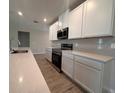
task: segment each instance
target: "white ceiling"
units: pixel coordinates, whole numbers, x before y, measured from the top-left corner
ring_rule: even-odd
[[[47,24],[49,24],[55,19],[62,13],[67,9],[70,7],[68,6],[72,6],[78,2],[85,1],[83,0],[10,0],[10,23],[11,25],[14,21],[14,23],[20,25],[21,28],[31,28],[33,27],[35,29],[40,30],[42,29],[47,30],[49,29],[46,29]],[[22,17],[17,14],[18,11],[21,11],[22,12],[24,16],[22,16]],[[43,22],[43,18],[47,18],[47,23],[45,23]],[[36,20],[40,22],[37,24],[33,23],[33,20]]]

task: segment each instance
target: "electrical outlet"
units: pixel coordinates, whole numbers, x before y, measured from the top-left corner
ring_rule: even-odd
[[[75,47],[78,47],[78,43],[77,44],[76,42]]]
[[[102,49],[102,45],[100,44],[96,47],[100,50]]]
[[[111,43],[111,48],[114,49],[115,47],[115,43]]]

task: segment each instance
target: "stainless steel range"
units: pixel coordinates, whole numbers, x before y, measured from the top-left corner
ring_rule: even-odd
[[[52,51],[52,62],[55,68],[58,72],[61,72],[61,68],[62,58],[62,50],[72,50],[73,48],[73,44],[61,44],[61,48],[53,48]]]

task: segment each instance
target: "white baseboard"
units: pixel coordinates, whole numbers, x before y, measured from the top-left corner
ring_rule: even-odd
[[[103,88],[103,93],[115,93],[115,90],[107,88]]]

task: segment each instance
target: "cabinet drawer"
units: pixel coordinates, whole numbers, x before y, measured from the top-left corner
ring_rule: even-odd
[[[103,66],[103,63],[89,59],[84,57],[76,56],[74,58],[75,61],[81,63],[81,64],[85,64],[86,65],[97,69],[102,70]]]
[[[67,58],[73,59],[73,54],[69,52],[64,52],[63,51],[62,56],[69,57]]]

